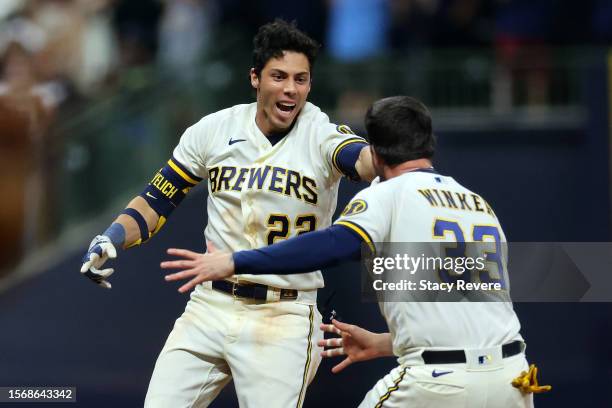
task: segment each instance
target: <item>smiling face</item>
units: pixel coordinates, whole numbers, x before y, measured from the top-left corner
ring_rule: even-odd
[[[261,71],[259,77],[252,68],[250,75],[252,86],[257,90],[257,106],[256,123],[261,131],[266,135],[283,132],[289,129],[304,105],[311,88],[310,65],[306,56],[301,53],[285,51],[282,57],[270,59]]]

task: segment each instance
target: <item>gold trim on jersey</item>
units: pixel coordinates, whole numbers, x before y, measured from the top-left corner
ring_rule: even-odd
[[[333,153],[332,156],[332,163],[335,168],[342,174],[344,174],[344,173],[340,168],[337,162],[337,158],[341,150],[347,146],[354,143],[366,143],[368,142],[364,139],[360,137],[354,137],[346,140],[342,142],[335,148]]]
[[[363,241],[367,243],[372,253],[376,253],[374,245],[371,238],[367,232],[363,228],[356,224],[352,222],[348,221],[338,221],[333,225],[341,225],[346,227],[352,230],[358,234],[363,240]]]
[[[199,182],[186,173],[170,159],[167,163],[170,167],[186,181],[194,185],[198,184]]]
[[[399,377],[394,381],[394,385],[388,388],[387,392],[382,396],[381,397],[375,407],[376,408],[381,408],[384,402],[385,401],[390,398],[391,393],[399,389],[399,384],[403,379],[408,368],[409,367],[404,367]]]
[[[302,406],[305,392],[307,385],[308,375],[311,361],[312,345],[312,337],[314,330],[314,305],[309,305],[310,312],[309,313],[309,332],[308,336],[307,357],[304,369],[302,384],[300,390],[299,396],[296,407],[299,408]]]

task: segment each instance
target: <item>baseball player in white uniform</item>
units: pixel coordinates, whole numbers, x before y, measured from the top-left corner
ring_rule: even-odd
[[[321,325],[322,330],[339,334],[340,338],[321,340],[318,345],[332,347],[322,354],[328,356],[347,354],[347,358],[332,370],[337,373],[353,362],[384,356],[397,356],[399,365],[377,383],[361,403],[360,407],[476,407],[501,408],[534,406],[532,393],[546,391],[551,387],[538,385],[535,366],[528,367],[524,352],[525,344],[519,332],[520,325],[508,296],[506,237],[493,210],[481,196],[465,188],[452,178],[438,174],[431,166],[435,145],[429,113],[424,105],[415,99],[401,96],[378,100],[368,111],[365,122],[372,151],[373,165],[382,182],[373,185],[357,194],[333,226],[264,248],[233,253],[217,252],[199,256],[191,269],[169,275],[169,279],[184,279],[190,277],[200,281],[272,271],[295,274],[314,267],[323,267],[360,256],[360,247],[363,242],[375,251],[379,242],[450,242],[454,250],[465,248],[465,242],[486,243],[486,268],[472,271],[471,281],[499,284],[502,302],[380,302],[380,308],[390,329],[390,333],[376,334],[335,320],[332,325]],[[440,282],[437,272],[425,278]],[[171,261],[164,263],[163,268],[179,267]]]
[[[216,248],[233,251],[255,248],[329,226],[335,209],[339,181],[342,175],[369,180],[373,178],[369,149],[363,138],[354,135],[348,127],[330,123],[328,116],[306,100],[311,84],[311,70],[319,45],[291,24],[278,20],[260,28],[254,40],[253,66],[250,76],[252,86],[257,92],[257,102],[233,107],[208,115],[186,130],[168,163],[157,172],[143,193],[134,199],[104,234],[95,237],[83,260],[82,273],[104,287],[111,288],[107,279],[114,270],[101,268],[105,261],[116,256],[117,249],[143,243],[159,230],[173,210],[192,187],[202,180],[208,179],[208,222],[204,234],[210,251]],[[180,287],[179,292],[193,291],[184,313],[176,322],[156,363],[145,401],[145,407],[206,407],[233,377],[240,407],[299,407],[303,404],[306,388],[316,372],[321,357],[316,343],[323,337],[317,328],[322,319],[316,307],[316,290],[324,286],[321,272],[314,269],[293,275],[260,274],[200,285],[192,281]],[[176,261],[185,269],[192,264],[190,250],[169,250],[170,254],[184,256],[186,260]]]

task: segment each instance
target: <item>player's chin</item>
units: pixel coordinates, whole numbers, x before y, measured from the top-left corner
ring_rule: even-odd
[[[295,118],[295,114],[290,117],[276,117],[273,124],[275,128],[275,132],[281,133],[287,131],[291,126]]]

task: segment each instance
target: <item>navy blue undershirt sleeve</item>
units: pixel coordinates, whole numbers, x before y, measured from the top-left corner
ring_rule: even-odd
[[[359,175],[356,170],[355,165],[359,157],[361,151],[364,147],[369,146],[365,143],[351,143],[341,149],[337,157],[337,164],[340,170],[350,179],[355,181],[359,181],[360,179]]]
[[[293,274],[309,272],[338,264],[344,261],[360,259],[362,240],[359,235],[348,228],[340,225],[333,225],[325,229],[300,235],[273,245],[252,250],[239,251],[233,254],[235,269],[235,274]]]

